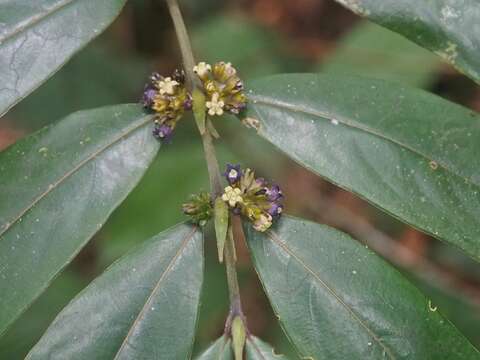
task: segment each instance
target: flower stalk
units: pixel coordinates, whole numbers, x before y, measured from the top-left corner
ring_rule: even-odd
[[[172,18],[182,55],[186,76],[186,84],[191,93],[198,89],[197,85],[199,81],[194,72],[195,62],[188,34],[177,0],[167,0],[169,11]],[[207,116],[206,123],[206,128],[199,129],[201,135],[209,176],[212,198],[216,198],[222,194],[223,190],[221,182],[221,176],[215,149],[213,142],[212,131],[213,126]],[[227,237],[225,245],[224,260],[226,268],[230,302],[230,312],[243,317],[241,306],[238,278],[235,265],[235,248],[234,239],[231,231],[229,231]],[[199,115],[194,112],[194,117]]]

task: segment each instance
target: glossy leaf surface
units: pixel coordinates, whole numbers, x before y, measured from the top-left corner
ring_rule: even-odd
[[[35,89],[63,65],[74,54],[104,30],[116,17],[123,7],[125,0],[105,0],[101,1],[79,0],[5,0],[0,2],[0,116]]]
[[[0,154],[0,295],[0,333],[29,306],[32,301],[44,290],[55,276],[78,252],[103,224],[111,213],[123,200],[139,181],[159,149],[159,144],[151,134],[151,119],[137,105],[120,105],[75,113],[57,123],[21,140]]]
[[[480,3],[476,0],[437,0],[433,1],[421,0],[335,0],[359,15],[401,34],[407,38],[434,52],[478,83],[480,83],[480,29],[478,25],[480,17]]]
[[[203,277],[203,250],[202,235],[198,228],[182,224],[163,232],[144,243],[135,251],[123,257],[78,295],[57,317],[40,341],[31,351],[27,359],[175,359],[188,359],[191,352]]]
[[[251,83],[247,115],[259,120],[259,134],[300,164],[343,188],[356,193],[399,219],[462,249],[475,259],[480,260],[480,159],[480,115],[425,92],[382,81],[357,77],[310,74],[291,74],[265,78]]]
[[[440,313],[425,297],[396,270],[371,251],[345,234],[331,228],[294,218],[285,217],[268,233],[256,232],[249,224],[245,225],[248,243],[254,260],[254,264],[273,307],[284,328],[302,356],[306,358],[327,359],[478,359],[480,354]]]

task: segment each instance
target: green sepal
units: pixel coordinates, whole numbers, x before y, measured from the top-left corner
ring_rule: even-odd
[[[192,93],[193,103],[193,111],[194,117],[198,127],[202,136],[206,130],[206,98],[203,92],[199,88],[195,88]]]
[[[246,341],[246,331],[245,326],[241,317],[238,316],[233,319],[231,330],[232,340],[232,345],[233,347],[235,360],[243,360],[243,354]]]
[[[217,243],[219,261],[222,263],[225,245],[229,222],[229,215],[228,206],[220,197],[215,200],[214,211],[214,218]]]

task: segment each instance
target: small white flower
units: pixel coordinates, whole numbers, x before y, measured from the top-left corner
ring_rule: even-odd
[[[211,71],[211,65],[208,64],[204,62],[199,62],[193,69],[193,70],[199,77],[203,77],[208,74],[207,73]]]
[[[263,214],[254,222],[253,227],[254,229],[260,232],[264,232],[271,227],[272,223],[272,218],[269,214],[265,215]]]
[[[173,95],[175,90],[175,86],[179,85],[178,81],[173,80],[169,77],[160,80],[158,85],[160,94],[162,95],[167,94],[169,95]]]
[[[235,207],[237,203],[242,203],[243,199],[241,195],[242,191],[238,188],[232,188],[231,186],[227,186],[224,190],[225,191],[223,195],[222,196],[222,200],[223,200],[228,203],[230,207]]]
[[[223,115],[224,111],[223,110],[224,105],[225,105],[223,101],[218,99],[220,97],[219,93],[213,93],[211,101],[206,102],[206,106],[209,110],[208,109],[208,113],[210,116],[219,115]]]

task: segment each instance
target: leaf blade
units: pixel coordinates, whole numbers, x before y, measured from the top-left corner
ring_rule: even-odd
[[[285,216],[274,230],[266,235],[255,231],[249,225],[245,225],[248,244],[254,259],[254,263],[272,305],[286,331],[301,354],[306,357],[339,359],[348,358],[398,358],[405,357],[431,359],[440,357],[444,359],[476,359],[480,354],[455,328],[436,311],[431,310],[427,299],[395,270],[373,253],[346,235],[328,227]]]
[[[112,0],[95,3],[84,0],[44,0],[38,1],[33,4],[27,0],[6,0],[0,6],[0,23],[4,26],[0,27],[0,78],[2,82],[0,89],[0,116],[6,113],[9,109],[39,86],[69,60],[73,55],[104,30],[117,16],[125,4],[125,0]]]
[[[355,193],[404,222],[462,249],[475,259],[480,261],[479,224],[476,215],[480,209],[480,161],[475,155],[479,150],[479,145],[473,140],[480,138],[480,118],[477,114],[422,91],[410,89],[379,80],[336,75],[293,74],[270,77],[252,83],[251,102],[246,115],[260,120],[259,134],[301,165],[345,189]]]
[[[181,224],[154,237],[143,244],[135,251],[124,257],[116,263],[84,290],[62,311],[27,357],[28,359],[47,358],[53,355],[67,358],[90,359],[94,357],[122,359],[141,358],[158,358],[173,359],[188,358],[192,347],[203,276],[203,254],[202,235],[197,227]]]
[[[393,0],[360,0],[356,1],[346,0],[335,0],[357,14],[365,17],[391,30],[399,33],[414,42],[432,51],[476,82],[480,84],[480,49],[478,42],[480,35],[480,29],[474,26],[478,21],[480,14],[480,4],[474,0],[467,0],[461,3],[455,3],[448,0],[440,0],[435,2],[410,0],[400,2]]]
[[[201,354],[195,359],[199,360],[233,360],[233,354],[231,340],[226,338],[227,337],[223,336],[218,339],[213,343]]]
[[[248,360],[288,360],[284,355],[277,355],[271,346],[254,336],[248,336],[245,346],[245,358]],[[221,337],[216,341],[198,357],[195,359],[200,360],[234,360],[234,355],[232,349],[232,344],[231,340],[224,337]]]
[[[75,113],[56,124],[20,141],[0,154],[0,188],[0,242],[0,292],[5,295],[0,298],[0,334],[9,326],[48,285],[55,276],[79,251],[135,186],[158,151],[159,143],[151,137],[150,117],[144,114],[141,108],[135,105],[120,105]]]

